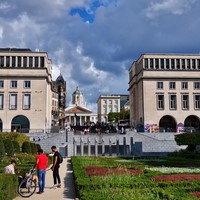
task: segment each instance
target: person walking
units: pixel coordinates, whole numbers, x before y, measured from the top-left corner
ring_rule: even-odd
[[[44,154],[43,153],[43,149],[39,149],[37,152],[38,155],[36,157],[36,162],[34,168],[38,167],[37,168],[38,177],[39,181],[38,179],[39,183],[38,181],[39,187],[39,192],[38,190],[37,194],[42,194],[44,191],[45,185],[45,181],[46,171],[48,163],[48,157]]]
[[[59,158],[60,160],[60,156],[58,155],[60,155],[56,147],[57,146],[52,146],[51,149],[54,154],[53,159],[53,164],[51,168],[51,169],[53,172],[53,180],[54,184],[52,188],[57,189],[55,188],[60,188],[61,186],[61,182],[59,172],[60,162]]]

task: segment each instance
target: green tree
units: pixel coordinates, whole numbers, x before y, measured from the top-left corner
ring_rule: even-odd
[[[12,141],[14,149],[14,153],[20,153],[20,146],[18,142],[16,141]]]
[[[108,115],[108,122],[114,122],[112,121],[117,122],[118,122],[118,121],[120,118],[120,113],[118,113],[110,112]]]
[[[130,111],[129,110],[125,110],[124,107],[122,110],[121,108],[120,115],[120,119],[130,119]]]

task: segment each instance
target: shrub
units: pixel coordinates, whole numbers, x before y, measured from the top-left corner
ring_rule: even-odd
[[[31,151],[32,154],[36,154],[36,153],[38,149],[37,150],[37,145],[34,143],[30,143]]]
[[[25,153],[31,153],[31,147],[30,142],[24,142],[22,145],[22,152]]]
[[[14,149],[14,153],[20,153],[20,146],[18,142],[16,141],[12,141]]]
[[[0,139],[4,140],[5,139],[9,139],[13,141],[17,141],[19,144],[21,148],[24,141],[25,143],[25,141],[28,142],[30,140],[28,136],[22,133],[12,132],[10,133],[1,133],[0,135]]]
[[[12,156],[14,153],[14,147],[12,141],[10,139],[7,139],[3,140],[3,141],[5,149],[5,154],[6,152],[8,156]]]
[[[0,174],[0,199],[3,200],[11,200],[17,196],[18,179],[19,178],[15,175],[9,174]]]
[[[0,157],[4,156],[5,154],[5,149],[4,144],[2,140],[0,140]]]

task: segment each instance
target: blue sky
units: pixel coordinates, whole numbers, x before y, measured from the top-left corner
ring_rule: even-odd
[[[52,1],[46,0],[35,1],[19,0],[0,1],[0,46],[3,47],[29,48],[33,50],[37,49],[48,52],[49,57],[53,62],[53,80],[61,73],[65,79],[67,84],[67,103],[69,106],[71,99],[71,95],[78,84],[85,97],[86,105],[94,111],[96,111],[96,102],[99,95],[114,94],[128,94],[128,70],[132,62],[144,53],[200,53],[200,17],[199,13],[200,7],[200,0],[91,0],[56,0]]]

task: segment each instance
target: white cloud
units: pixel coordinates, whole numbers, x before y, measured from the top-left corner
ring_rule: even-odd
[[[0,39],[3,39],[3,28],[4,27],[0,26]]]
[[[150,18],[155,18],[157,16],[168,13],[170,14],[177,15],[181,15],[188,11],[191,7],[196,1],[197,0],[163,0],[162,2],[158,3],[159,2],[153,3],[151,2],[149,7],[147,9],[147,17]]]

